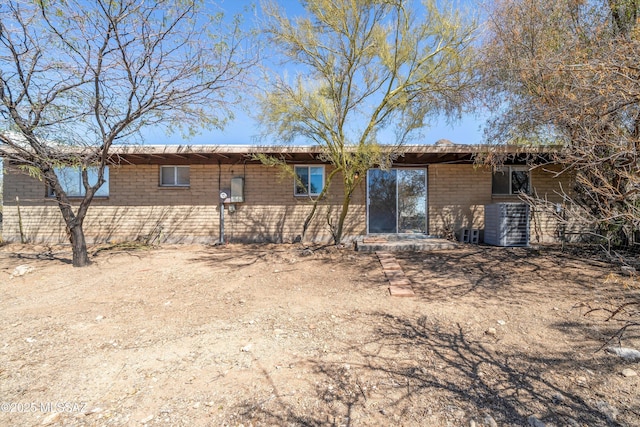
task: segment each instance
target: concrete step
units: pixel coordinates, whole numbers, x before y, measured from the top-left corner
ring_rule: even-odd
[[[392,240],[367,243],[362,239],[356,241],[356,250],[363,252],[387,252],[410,251],[427,251],[453,249],[457,248],[460,244],[445,239],[426,237],[419,238],[414,237],[410,238],[399,238]]]

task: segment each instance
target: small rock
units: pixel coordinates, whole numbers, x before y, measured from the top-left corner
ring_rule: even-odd
[[[33,343],[37,341],[36,339],[31,337],[27,337],[26,339],[25,337],[25,341],[28,343]]]
[[[564,402],[565,398],[560,392],[556,393],[552,396],[552,400],[555,404],[559,404]]]
[[[61,412],[53,412],[43,419],[42,423],[43,427],[51,424],[60,420],[61,416]]]
[[[247,345],[241,348],[242,353],[243,352],[247,352],[251,351],[252,347],[252,344],[247,344]]]
[[[456,419],[460,420],[465,418],[466,414],[464,410],[458,409],[460,410],[455,410],[454,414],[453,415]]]
[[[506,325],[506,321],[502,320],[498,320],[497,323],[498,325],[502,326]]]
[[[587,383],[587,379],[585,376],[581,376],[576,378],[576,381],[578,385],[585,387]]]
[[[616,420],[619,413],[618,409],[609,404],[608,402],[604,401],[597,401],[596,406],[609,420],[614,421]]]
[[[313,255],[313,250],[312,250],[308,248],[306,249],[305,249],[301,252],[301,256],[308,256]]]
[[[605,350],[608,352],[616,355],[628,361],[640,360],[640,351],[631,348],[619,347],[609,347]]]
[[[528,417],[528,424],[532,427],[546,427],[545,423],[533,415],[532,415]]]
[[[638,376],[638,374],[635,370],[627,368],[620,373],[623,375],[623,376],[628,378],[630,377],[634,377]]]
[[[200,402],[196,402],[192,407],[194,409],[198,409],[200,406]]]
[[[484,418],[484,423],[489,427],[498,427],[498,425],[494,418],[490,415],[486,415]]]
[[[150,415],[146,417],[143,419],[139,421],[144,424],[149,422],[155,417],[152,415]]]
[[[622,266],[621,269],[622,273],[623,273],[628,276],[631,277],[635,276],[637,272],[635,268],[631,266]]]
[[[477,425],[475,421],[476,420],[470,420],[469,425],[469,427],[477,427]]]
[[[494,337],[497,336],[497,330],[495,328],[491,327],[492,328],[488,328],[485,332],[486,335],[489,335]]]
[[[101,315],[98,315],[95,319],[95,321],[99,321],[98,322],[103,320],[105,317]]]
[[[10,276],[11,279],[15,277],[19,277],[32,272],[36,269],[32,266],[31,266],[24,264],[25,265],[20,265],[16,267],[15,268]]]

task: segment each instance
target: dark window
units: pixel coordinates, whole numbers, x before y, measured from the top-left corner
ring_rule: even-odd
[[[530,173],[527,167],[521,166],[506,166],[494,172],[492,178],[492,194],[497,195],[515,195],[519,193],[530,194]]]

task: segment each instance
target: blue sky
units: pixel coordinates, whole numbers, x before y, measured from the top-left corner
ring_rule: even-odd
[[[229,122],[224,130],[203,131],[200,135],[187,139],[183,138],[179,133],[167,135],[160,129],[146,129],[143,134],[145,139],[144,144],[179,144],[202,145],[214,144],[219,145],[238,144],[251,145],[258,144],[262,145],[269,144],[279,145],[278,141],[273,140],[257,141],[256,137],[260,132],[257,122],[239,108],[234,110],[235,117],[233,121]],[[471,115],[467,115],[455,123],[448,123],[444,118],[437,120],[432,120],[430,126],[421,131],[422,136],[412,143],[432,144],[441,139],[447,139],[455,143],[464,144],[478,144],[483,142],[482,130],[485,119]],[[215,3],[229,18],[237,14],[242,13],[252,4],[257,2],[252,0],[219,0]],[[290,16],[305,12],[297,0],[278,0]],[[254,25],[255,16],[244,16],[245,25]],[[468,3],[474,0],[467,0]]]

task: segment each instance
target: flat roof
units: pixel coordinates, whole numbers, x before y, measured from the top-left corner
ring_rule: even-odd
[[[157,164],[246,163],[260,163],[251,155],[262,154],[279,156],[290,163],[324,163],[321,158],[324,148],[319,146],[305,146],[283,145],[279,146],[255,145],[132,145],[128,146],[114,146],[111,151],[111,156],[116,162],[135,164]],[[453,144],[448,142],[432,145],[381,146],[398,152],[398,156],[394,163],[399,164],[458,163],[472,163],[476,154],[499,150],[502,153],[526,156],[533,155],[542,156],[556,150],[552,147],[532,147],[497,145],[471,145]]]
[[[191,164],[216,164],[261,163],[251,155],[262,154],[278,156],[290,163],[326,163],[321,157],[326,148],[318,146],[271,145],[113,145],[109,153],[113,162],[123,164],[174,164],[178,165]],[[440,140],[436,144],[408,145],[398,146],[384,145],[380,146],[388,151],[394,151],[398,154],[393,164],[403,165],[423,165],[433,163],[472,163],[477,154],[495,152],[514,155],[514,162],[522,161],[532,155],[545,158],[551,153],[558,151],[559,147],[547,146],[532,147],[508,145],[478,145],[456,144],[446,140]],[[65,146],[69,154],[93,151],[91,147],[77,147]]]
[[[138,154],[142,155],[165,154],[192,154],[196,153],[205,154],[273,154],[282,153],[319,154],[323,152],[324,148],[320,146],[268,145],[118,145],[114,145],[111,150],[111,154]],[[555,151],[554,147],[546,146],[531,147],[507,145],[490,145],[484,144],[476,145],[454,144],[447,144],[413,145],[391,146],[384,145],[380,147],[396,150],[400,153],[467,153],[472,154],[498,150],[505,153],[528,153],[537,154]]]

